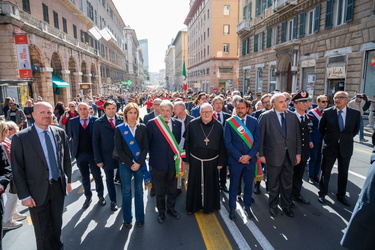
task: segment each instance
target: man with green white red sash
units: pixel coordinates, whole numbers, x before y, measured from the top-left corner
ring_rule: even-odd
[[[181,123],[172,117],[173,109],[173,104],[167,100],[163,100],[160,105],[160,115],[147,123],[147,130],[149,145],[149,164],[152,168],[152,172],[151,174],[156,196],[156,201],[159,214],[158,219],[159,224],[165,222],[165,212],[178,220],[181,216],[174,210],[177,194],[177,178],[183,174],[183,160],[182,162],[183,153],[179,147],[178,144],[181,138]],[[167,194],[167,202],[165,197]]]
[[[252,202],[252,191],[256,166],[261,169],[259,160],[258,159],[258,153],[261,142],[260,129],[257,120],[247,114],[249,108],[245,100],[241,99],[237,104],[236,108],[236,115],[228,119],[224,128],[224,139],[228,154],[228,162],[230,174],[229,201],[229,209],[230,207],[229,218],[233,221],[235,218],[236,201],[237,189],[241,175],[243,172],[244,188],[244,209],[248,219],[252,219],[254,217],[250,209]]]

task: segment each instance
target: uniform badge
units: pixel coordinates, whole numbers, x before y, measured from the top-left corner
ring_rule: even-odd
[[[128,133],[128,131],[125,131],[124,134],[127,135]]]
[[[136,156],[140,155],[140,152],[136,152]]]
[[[132,145],[134,144],[134,141],[130,141],[129,144]]]
[[[306,91],[302,91],[301,93],[300,91],[300,95],[304,98],[306,97],[307,93]]]

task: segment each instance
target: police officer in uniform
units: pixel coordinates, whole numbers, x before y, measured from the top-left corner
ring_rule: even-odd
[[[311,141],[310,134],[312,130],[313,122],[311,114],[307,114],[306,111],[308,107],[308,93],[305,91],[300,91],[292,100],[294,103],[295,113],[300,123],[300,127],[302,152],[301,159],[300,163],[294,166],[293,173],[293,180],[292,199],[298,202],[305,204],[310,204],[310,201],[306,199],[301,195],[302,181],[305,168],[310,155],[310,148],[313,148],[313,144]]]

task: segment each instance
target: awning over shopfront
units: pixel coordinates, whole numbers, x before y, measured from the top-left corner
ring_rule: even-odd
[[[53,87],[59,88],[64,87],[70,87],[70,85],[66,82],[60,78],[52,72],[52,77]]]

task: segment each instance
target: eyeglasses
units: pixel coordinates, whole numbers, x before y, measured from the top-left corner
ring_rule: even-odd
[[[202,114],[207,115],[211,114],[214,112],[212,111],[201,111]]]
[[[266,102],[262,102],[262,104],[266,104],[271,102],[269,101],[264,101]]]
[[[75,108],[75,106],[70,106],[71,108]]]
[[[335,100],[340,99],[344,99],[348,97],[345,96],[338,96],[334,97]]]
[[[319,101],[322,103],[328,103],[328,101]]]
[[[208,99],[206,98],[208,97],[202,97],[199,99],[204,100]]]

